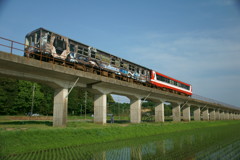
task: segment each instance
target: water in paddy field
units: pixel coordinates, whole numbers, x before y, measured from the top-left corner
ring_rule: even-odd
[[[230,160],[240,160],[240,125],[230,125],[228,126],[214,127],[201,129],[197,129],[189,131],[170,133],[172,134],[166,134],[155,136],[144,137],[123,141],[81,146],[76,146],[60,148],[56,149],[44,150],[35,152],[16,155],[10,155],[6,157],[3,157],[3,159],[8,160],[12,159],[17,160],[39,160],[69,160],[67,159],[74,160],[129,160],[160,159],[192,160],[190,159],[209,160],[219,160],[223,159]]]

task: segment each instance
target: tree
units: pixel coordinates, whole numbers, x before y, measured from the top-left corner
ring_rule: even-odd
[[[73,113],[78,115],[86,113],[85,112],[85,100],[86,102],[86,112],[87,114],[95,112],[93,110],[93,97],[94,95],[89,92],[88,91],[78,87],[75,87],[71,92],[69,95],[68,100],[68,110],[69,114],[73,114]]]
[[[43,93],[44,97],[42,103],[43,101],[42,106],[39,111],[39,113],[41,113],[45,115],[52,114],[53,114],[53,104],[54,94],[54,90],[48,86],[44,85],[41,85],[40,91]]]
[[[15,99],[17,95],[18,88],[17,84],[17,80],[10,79],[6,78],[0,78],[0,113],[1,115],[10,114],[15,114],[17,113],[14,109],[13,107]]]
[[[39,113],[41,109],[39,108],[43,108],[44,102],[44,95],[41,91],[41,85],[27,81],[18,80],[18,92],[17,96],[15,100],[14,107],[17,112],[21,114],[25,114],[30,112],[31,111],[32,103],[33,105],[33,112],[38,113]],[[34,84],[36,86],[33,88]],[[34,98],[33,95],[33,91],[34,93]],[[33,103],[31,102],[34,101]]]

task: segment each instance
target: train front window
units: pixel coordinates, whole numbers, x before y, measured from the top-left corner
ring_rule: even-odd
[[[61,54],[66,48],[66,43],[63,38],[59,37],[56,37],[54,41],[54,46],[56,49],[57,54]]]

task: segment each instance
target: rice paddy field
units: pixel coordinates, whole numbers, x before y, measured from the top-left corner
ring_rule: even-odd
[[[175,123],[171,122],[161,123],[144,123],[138,124],[118,123],[102,125],[95,124],[90,121],[75,121],[69,120],[67,128],[53,128],[51,120],[46,119],[32,120],[17,120],[2,116],[0,118],[0,159],[7,160],[52,160],[56,159],[60,160],[69,159],[75,160],[82,159],[106,160],[154,159],[207,159],[205,160],[220,159],[234,160],[240,159],[240,121],[233,121],[185,122]]]

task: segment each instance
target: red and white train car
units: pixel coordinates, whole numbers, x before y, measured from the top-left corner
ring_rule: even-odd
[[[180,81],[173,78],[169,77],[165,75],[152,70],[151,73],[151,77],[150,82],[155,85],[162,88],[166,88],[172,90],[183,93],[189,96],[193,95],[192,94],[192,87],[191,85]]]

